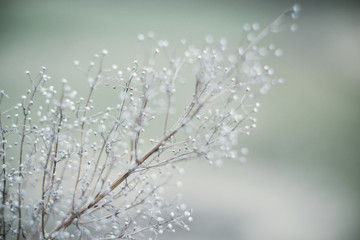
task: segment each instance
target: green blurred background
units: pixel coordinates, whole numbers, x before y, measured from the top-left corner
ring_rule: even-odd
[[[185,185],[181,190],[188,205],[194,209],[194,221],[190,232],[180,231],[176,234],[165,235],[161,239],[176,239],[311,240],[360,240],[359,228],[360,224],[360,191],[359,186],[360,152],[360,5],[355,1],[300,1],[303,9],[298,20],[299,30],[295,33],[286,32],[271,36],[270,40],[285,50],[284,56],[278,59],[269,59],[269,64],[275,67],[277,74],[285,78],[285,84],[278,86],[260,100],[261,108],[258,117],[258,128],[248,137],[240,138],[240,145],[250,149],[247,163],[243,165],[228,162],[220,169],[209,167],[203,162],[190,162],[185,164],[186,174],[181,177]],[[215,38],[226,37],[232,47],[241,39],[241,30],[244,23],[257,21],[263,27],[295,2],[290,0],[206,1],[156,1],[2,1],[0,5],[0,89],[5,89],[11,97],[8,104],[17,102],[20,95],[29,86],[24,71],[38,72],[41,66],[46,66],[55,83],[64,76],[79,89],[87,87],[85,79],[80,78],[72,64],[75,59],[87,64],[93,54],[106,47],[110,53],[106,61],[109,64],[116,63],[123,69],[146,50],[136,39],[138,33],[156,32],[156,39],[167,39],[174,50],[180,39],[184,38],[200,47],[206,34],[212,34]]]

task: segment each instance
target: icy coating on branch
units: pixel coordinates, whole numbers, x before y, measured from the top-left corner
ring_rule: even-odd
[[[244,25],[243,30],[246,34],[245,44],[233,53],[227,53],[227,40],[223,38],[216,42],[212,36],[206,36],[204,48],[196,48],[182,40],[184,53],[170,59],[166,65],[158,66],[157,61],[170,45],[166,40],[160,40],[143,61],[135,61],[127,69],[119,70],[117,65],[104,66],[104,60],[109,51],[104,50],[85,68],[76,60],[74,65],[84,74],[89,86],[87,95],[80,97],[64,78],[60,90],[50,85],[50,79],[44,66],[38,76],[26,71],[31,87],[14,107],[6,110],[0,109],[1,150],[0,157],[2,163],[0,192],[1,239],[156,239],[159,234],[178,229],[190,229],[188,225],[192,220],[192,211],[182,201],[181,193],[170,200],[165,199],[162,193],[173,174],[185,172],[177,162],[193,159],[203,159],[219,167],[227,159],[243,161],[248,152],[247,148],[238,145],[239,135],[250,135],[250,130],[256,127],[255,115],[260,105],[256,100],[257,95],[265,94],[273,85],[283,81],[274,76],[274,70],[261,62],[268,53],[280,57],[283,51],[274,45],[260,46],[260,40],[270,33],[286,28],[296,31],[296,25],[287,26],[297,17],[300,7],[295,5],[262,31],[258,23]],[[95,106],[94,93],[102,88],[111,88],[118,100],[101,109]],[[138,41],[144,41],[155,38],[154,33],[138,34]],[[182,72],[189,66],[194,74],[191,78]],[[0,104],[9,96],[1,89]],[[182,183],[178,181],[175,185],[181,187]]]

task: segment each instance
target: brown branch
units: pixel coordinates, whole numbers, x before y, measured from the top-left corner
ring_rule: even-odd
[[[23,177],[22,169],[24,142],[25,144],[25,136],[26,136],[25,132],[26,128],[26,124],[30,109],[31,106],[36,92],[37,92],[37,89],[40,85],[44,79],[43,76],[36,85],[35,85],[27,107],[25,108],[23,104],[23,111],[24,117],[21,135],[20,151],[19,156],[19,164],[18,168],[20,177]],[[21,210],[22,200],[21,193],[22,187],[21,183],[19,183],[18,188],[18,221],[17,236],[17,240],[20,240],[21,236],[22,229],[21,224],[22,226],[22,208]]]
[[[84,110],[82,122],[81,127],[80,148],[80,155],[78,169],[77,175],[75,183],[72,201],[72,205],[71,210],[73,211],[75,207],[75,203],[76,195],[77,188],[80,181],[81,169],[83,157],[84,145],[84,134],[85,122],[85,118],[87,113],[87,109],[90,103],[90,100],[95,89],[95,87],[102,71],[102,66],[104,57],[102,57],[100,61],[100,64],[98,72],[96,77],[90,88],[90,91],[87,98],[85,105],[85,110]]]
[[[56,132],[54,130],[54,135],[52,139],[47,157],[45,168],[43,176],[42,191],[42,199],[43,203],[41,215],[41,221],[38,232],[37,239],[39,239],[40,231],[41,228],[41,231],[44,238],[45,234],[45,217],[47,206],[50,200],[51,195],[50,193],[45,201],[44,202],[45,196],[45,192],[46,176],[47,166],[52,153],[52,147],[56,139],[55,147],[54,152],[54,158],[52,170],[51,182],[50,182],[48,191],[50,191],[53,186],[55,178],[56,168],[56,164],[57,164],[56,160],[58,152],[59,138],[59,136],[61,129],[63,117],[62,107],[64,96],[64,91],[63,91],[61,96],[60,105],[58,108],[59,115],[59,120],[57,125]]]
[[[2,199],[2,204],[1,213],[0,213],[2,217],[1,222],[1,234],[3,239],[5,240],[6,238],[6,231],[5,212],[5,208],[4,208],[6,200],[7,195],[6,190],[6,182],[7,184],[6,177],[6,168],[2,168],[3,180]],[[2,114],[0,110],[0,128],[2,139],[2,152],[3,150],[2,163],[3,165],[6,164],[5,151],[5,146],[6,148],[5,142],[5,138],[4,133],[5,133],[2,127]]]

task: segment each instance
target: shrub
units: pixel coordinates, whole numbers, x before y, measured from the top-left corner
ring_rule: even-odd
[[[26,74],[32,86],[21,98],[20,102],[10,109],[0,111],[1,148],[0,158],[2,162],[1,179],[1,238],[50,239],[88,238],[105,239],[153,239],[165,231],[173,231],[177,228],[189,229],[188,222],[192,221],[191,212],[181,200],[181,195],[170,201],[161,196],[161,191],[174,172],[182,173],[183,169],[176,163],[191,159],[206,159],[210,164],[219,165],[226,159],[242,160],[247,153],[246,147],[236,152],[238,136],[243,134],[248,136],[250,129],[257,127],[254,115],[260,106],[255,100],[257,95],[264,94],[275,84],[281,80],[274,78],[274,69],[260,62],[267,53],[281,54],[281,50],[271,45],[267,47],[258,46],[260,40],[268,34],[279,30],[285,26],[283,22],[288,17],[295,18],[300,8],[296,5],[285,12],[270,25],[260,32],[258,23],[243,26],[247,36],[247,45],[236,52],[227,56],[227,41],[223,38],[216,44],[210,36],[206,37],[206,45],[201,50],[183,42],[186,49],[183,55],[170,59],[166,67],[159,68],[156,63],[163,50],[168,45],[167,41],[159,41],[157,46],[143,62],[137,61],[123,72],[114,65],[109,68],[104,67],[104,59],[108,52],[104,49],[88,67],[82,68],[76,60],[75,65],[84,73],[89,85],[89,93],[84,97],[77,97],[77,92],[68,85],[67,80],[63,79],[61,90],[49,85],[51,77],[47,75],[45,66],[36,77],[27,70]],[[101,88],[110,88],[121,97],[117,103],[111,101],[106,108],[100,109],[94,105],[94,92]],[[185,65],[194,69],[194,79],[189,79],[191,87],[180,87],[186,80],[181,74]],[[9,96],[2,90],[0,94],[0,103]],[[146,36],[139,34],[139,40],[154,37],[152,33]],[[178,97],[189,98],[183,111],[178,111],[186,101]],[[180,88],[183,93],[179,94],[175,91]],[[156,126],[161,126],[160,132]]]

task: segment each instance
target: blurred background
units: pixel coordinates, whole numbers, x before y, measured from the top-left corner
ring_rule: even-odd
[[[186,174],[180,177],[184,184],[181,190],[189,207],[194,209],[194,220],[191,232],[180,231],[176,234],[166,234],[160,239],[180,239],[201,240],[205,239],[246,240],[360,240],[360,185],[360,5],[357,1],[298,1],[302,6],[301,16],[297,21],[299,28],[296,33],[284,32],[268,38],[285,51],[281,58],[268,58],[268,63],[276,69],[276,74],[284,78],[285,83],[276,87],[260,100],[261,108],[258,114],[258,126],[249,137],[240,138],[240,145],[250,149],[246,164],[228,162],[221,168],[214,168],[203,162],[189,162],[185,164]],[[3,0],[0,4],[0,89],[4,89],[11,97],[8,103],[16,103],[20,94],[30,86],[23,71],[39,72],[42,65],[46,66],[55,83],[64,77],[79,89],[87,87],[85,79],[79,78],[73,65],[75,58],[86,65],[95,53],[106,47],[109,51],[106,63],[116,63],[123,69],[144,52],[137,39],[138,34],[153,31],[158,39],[167,39],[174,50],[182,37],[198,46],[203,45],[205,35],[212,34],[215,38],[226,37],[230,45],[235,47],[240,40],[243,23],[259,22],[262,28],[296,2],[291,0],[270,1],[266,0],[236,0],[132,1],[15,1]]]

